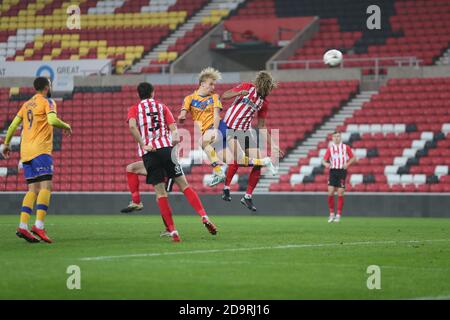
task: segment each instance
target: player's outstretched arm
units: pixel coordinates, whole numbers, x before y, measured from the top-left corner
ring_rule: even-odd
[[[15,132],[19,126],[22,122],[22,118],[18,116],[16,116],[8,128],[3,146],[2,151],[1,150],[2,156],[6,159],[8,159],[10,154],[10,142]]]
[[[231,89],[222,94],[221,99],[225,100],[234,98],[241,95],[244,96],[248,94],[249,92],[245,90],[240,90],[242,91],[237,92],[232,89]]]
[[[52,112],[51,112],[47,114],[47,119],[48,123],[54,127],[56,127],[65,130],[68,135],[70,135],[72,132],[71,126],[63,121],[57,117],[56,113]]]

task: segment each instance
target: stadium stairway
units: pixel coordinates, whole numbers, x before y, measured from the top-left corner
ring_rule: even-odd
[[[183,24],[167,38],[146,55],[130,69],[130,73],[139,73],[145,67],[151,65],[153,61],[158,61],[161,53],[168,52],[170,47],[176,44],[178,40],[183,38],[187,32],[191,31],[206,18],[215,16],[214,12],[219,12],[225,9],[229,12],[237,8],[239,4],[246,0],[228,0],[224,2],[223,0],[212,0]],[[216,23],[220,21],[222,17],[216,21]]]
[[[296,166],[300,158],[307,158],[309,151],[316,149],[319,143],[323,141],[326,137],[338,127],[344,124],[345,120],[352,117],[355,111],[360,110],[365,102],[368,102],[377,91],[362,91],[358,94],[345,105],[327,121],[322,124],[314,133],[293,150],[280,162],[279,169],[279,175],[275,176],[272,176],[268,174],[264,175],[260,182],[257,186],[255,191],[260,192],[268,192],[271,184],[279,181],[281,175],[287,174],[292,166]]]

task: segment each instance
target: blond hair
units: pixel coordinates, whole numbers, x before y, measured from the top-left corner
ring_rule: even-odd
[[[211,67],[208,67],[204,69],[199,73],[198,77],[199,85],[207,79],[211,79],[215,81],[221,80],[222,77],[220,72],[217,70]]]
[[[277,86],[277,82],[275,81],[270,73],[265,71],[260,71],[257,75],[255,79],[254,83],[257,89],[257,92],[260,96],[265,97],[269,95],[272,89],[276,88]]]

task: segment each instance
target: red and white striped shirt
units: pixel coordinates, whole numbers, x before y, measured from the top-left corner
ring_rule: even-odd
[[[225,114],[224,120],[228,128],[240,130],[247,130],[251,128],[251,122],[254,116],[257,114],[259,118],[266,118],[269,104],[266,98],[263,98],[257,94],[257,90],[255,85],[251,83],[243,83],[231,90],[234,92],[239,92],[243,90],[250,92],[245,96],[238,96],[234,101]]]
[[[338,145],[331,143],[324,156],[324,160],[330,162],[330,169],[344,169],[348,161],[354,156],[350,146],[342,143]]]
[[[145,99],[138,104],[131,107],[128,113],[128,121],[132,118],[136,120],[138,129],[140,131],[142,139],[145,145],[150,145],[157,150],[166,147],[172,147],[172,139],[169,125],[175,123],[173,115],[167,106],[153,99]],[[140,157],[147,153],[138,144],[138,152]]]

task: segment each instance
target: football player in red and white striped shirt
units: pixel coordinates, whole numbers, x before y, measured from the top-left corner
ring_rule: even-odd
[[[356,160],[350,147],[341,141],[341,132],[335,131],[332,137],[332,141],[324,156],[323,163],[326,168],[329,168],[328,193],[329,218],[328,222],[339,222],[341,218],[344,201],[343,196],[344,198],[345,185],[348,167],[352,165]],[[338,204],[337,215],[335,215],[334,206],[334,197],[336,190],[338,193]]]
[[[270,158],[259,159],[259,151],[256,152],[257,157],[249,158],[249,154],[255,151],[246,146],[245,140],[247,139],[256,146],[254,142],[254,138],[251,133],[251,122],[256,115],[258,118],[257,128],[262,129],[266,129],[266,120],[269,104],[267,97],[276,86],[276,83],[269,72],[261,71],[258,74],[254,82],[242,83],[236,87],[226,92],[222,95],[222,99],[235,99],[227,111],[224,120],[227,126],[227,140],[229,149],[236,158],[234,162],[228,166],[224,189],[222,199],[226,201],[231,201],[230,190],[230,185],[233,177],[237,171],[240,164],[249,165],[253,165],[249,178],[247,190],[245,196],[241,199],[241,203],[251,210],[256,211],[252,201],[252,194],[259,180],[261,173],[261,166],[266,166],[275,174],[276,170]],[[267,140],[269,144],[269,148],[275,149],[278,156],[282,157],[282,153],[272,140],[271,136],[267,132]],[[245,154],[243,150],[245,147]]]
[[[138,105],[133,106],[129,113],[129,125],[131,133],[138,144],[138,153],[142,157],[147,174],[147,184],[153,184],[155,189],[158,205],[168,233],[169,231],[173,241],[179,242],[180,238],[173,221],[171,209],[168,200],[168,196],[165,187],[165,178],[173,179],[180,189],[184,194],[191,205],[202,218],[202,222],[211,234],[215,235],[217,231],[215,226],[209,219],[203,206],[197,194],[188,184],[173,148],[180,140],[174,118],[168,107],[154,99],[154,90],[152,85],[148,83],[141,83],[138,87],[138,91],[141,101]]]

